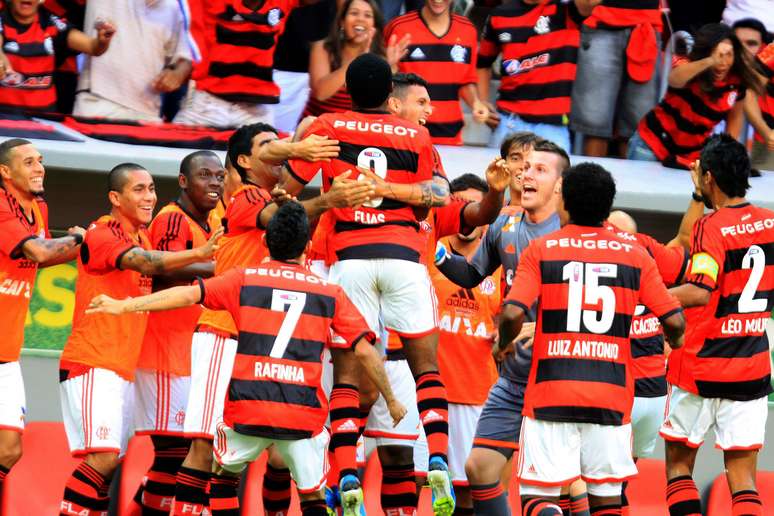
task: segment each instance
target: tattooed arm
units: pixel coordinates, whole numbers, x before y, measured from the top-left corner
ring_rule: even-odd
[[[201,301],[202,289],[198,284],[191,286],[180,286],[159,291],[148,295],[118,300],[105,295],[95,296],[86,310],[86,314],[95,313],[103,313],[117,315],[133,312],[148,311],[160,311],[186,307],[197,303]]]
[[[441,177],[435,177],[431,180],[410,184],[404,184],[388,182],[368,169],[357,167],[360,172],[371,180],[375,189],[375,197],[383,197],[406,203],[413,206],[427,208],[444,206],[448,204],[450,191],[448,181]]]
[[[131,248],[121,257],[119,265],[121,269],[131,269],[148,276],[166,273],[195,263],[209,261],[217,248],[217,241],[223,233],[222,227],[212,235],[206,244],[193,249],[175,252],[148,250],[137,247]]]
[[[76,226],[68,229],[68,235],[58,238],[32,238],[26,241],[22,246],[21,250],[25,257],[30,260],[39,264],[43,267],[69,262],[77,257],[80,245],[82,243],[85,232],[83,228]]]

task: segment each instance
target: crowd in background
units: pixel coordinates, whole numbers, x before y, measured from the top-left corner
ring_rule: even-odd
[[[766,0],[707,1],[700,12],[690,11],[691,2],[676,0],[510,0],[436,0],[425,2],[390,0],[109,0],[5,0],[0,22],[0,108],[5,111],[71,113],[80,117],[170,123],[231,129],[247,123],[266,122],[291,133],[303,116],[350,110],[351,105],[344,78],[348,63],[367,51],[385,57],[394,71],[417,73],[429,83],[427,127],[436,144],[463,145],[465,124],[473,125],[476,135],[489,134],[488,145],[497,148],[508,133],[530,130],[578,154],[658,161],[668,166],[688,167],[709,134],[723,130],[748,143],[755,168],[774,170],[774,47],[769,47],[774,16]]]

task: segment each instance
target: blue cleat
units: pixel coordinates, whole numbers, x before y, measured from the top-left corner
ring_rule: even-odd
[[[355,475],[346,475],[341,479],[339,489],[339,494],[341,502],[342,512],[342,516],[366,516],[363,493],[360,481]]]
[[[328,516],[337,516],[336,508],[340,506],[340,500],[338,494],[338,487],[336,486],[331,487],[326,485],[325,490],[325,500],[327,508],[327,512]]]
[[[456,500],[450,474],[447,463],[440,457],[434,457],[429,460],[427,481],[432,491],[433,512],[435,516],[452,516],[454,512],[456,504]]]

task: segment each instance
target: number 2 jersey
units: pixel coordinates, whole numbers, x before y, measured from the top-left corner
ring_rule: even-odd
[[[629,337],[632,319],[637,303],[646,306],[661,321],[682,310],[679,304],[667,291],[652,258],[638,246],[602,228],[568,225],[558,231],[534,241],[524,252],[505,303],[519,305],[526,313],[537,299],[538,303],[532,364],[525,396],[524,415],[540,420],[618,425],[629,423],[634,390]]]
[[[311,162],[295,159],[289,161],[288,170],[295,179],[304,184],[310,182],[321,169],[323,192],[330,189],[334,178],[351,169],[353,179],[358,176],[357,166],[373,170],[376,174],[392,183],[411,184],[432,180],[435,163],[433,149],[427,129],[387,113],[350,111],[345,113],[331,113],[320,116],[310,127],[307,134],[316,134],[339,140],[340,155],[329,162]],[[419,262],[426,240],[419,235],[420,226],[413,208],[408,204],[388,199],[374,199],[360,208],[332,208],[335,237],[331,239],[329,252],[338,260],[390,258]]]
[[[206,308],[229,311],[236,323],[239,333],[237,351],[224,409],[224,422],[239,433],[275,439],[293,440],[309,438],[322,431],[328,412],[327,398],[321,387],[322,353],[326,346],[348,349],[362,338],[374,341],[375,337],[358,311],[340,288],[319,278],[300,265],[274,261],[250,268],[231,270],[220,276],[201,281],[202,303]],[[331,329],[342,339],[329,339]]]
[[[706,398],[720,398],[743,401],[761,398],[772,392],[769,347],[765,330],[774,304],[774,211],[744,203],[722,208],[698,221],[693,229],[690,268],[686,281],[711,292],[710,302],[704,306],[687,310],[687,328],[684,348],[677,350],[670,356],[667,380],[672,384]]]

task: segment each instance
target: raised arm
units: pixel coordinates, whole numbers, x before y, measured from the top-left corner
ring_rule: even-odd
[[[688,208],[682,218],[677,235],[666,245],[672,247],[680,246],[690,250],[691,245],[691,235],[695,224],[704,214],[704,203],[702,197],[701,189],[699,185],[700,169],[700,165],[697,159],[691,166],[691,174],[694,186],[694,192]]]
[[[467,227],[476,227],[486,225],[492,223],[498,216],[502,208],[504,200],[504,192],[510,183],[511,177],[510,171],[505,160],[499,159],[495,159],[489,165],[485,173],[486,178],[489,189],[480,202],[469,203],[465,208],[463,212],[464,221]]]
[[[99,56],[105,53],[108,49],[116,30],[112,23],[103,21],[95,24],[97,31],[97,37],[90,37],[80,30],[72,29],[67,33],[67,44],[70,49],[79,52],[94,56]]]
[[[429,208],[444,206],[449,203],[449,182],[444,178],[436,176],[429,180],[410,184],[391,183],[386,181],[370,170],[358,166],[359,171],[371,180],[375,189],[375,196],[396,200],[413,206]]]
[[[133,247],[121,257],[119,265],[121,269],[131,269],[148,276],[167,273],[198,262],[209,262],[217,248],[217,241],[223,233],[222,227],[212,235],[206,244],[190,250],[173,252],[150,250],[146,250],[139,247]]]
[[[63,237],[55,238],[32,238],[28,240],[22,245],[21,250],[26,258],[44,267],[68,262],[77,258],[80,244],[82,243],[85,230],[79,227],[73,227],[68,230],[69,234]]]
[[[684,88],[688,82],[703,72],[712,67],[715,63],[715,56],[719,48],[725,44],[720,43],[711,56],[695,61],[685,62],[674,67],[670,72],[668,78],[668,83],[670,87],[677,88]]]
[[[118,300],[105,295],[101,295],[94,297],[85,312],[86,314],[99,313],[114,315],[120,315],[126,313],[146,311],[159,311],[170,310],[189,306],[201,302],[202,288],[198,285],[174,287],[143,296]]]

